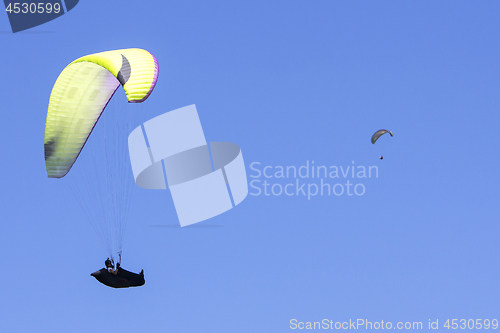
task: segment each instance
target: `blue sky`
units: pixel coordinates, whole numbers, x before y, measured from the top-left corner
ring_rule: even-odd
[[[440,330],[447,319],[499,319],[499,183],[498,132],[500,100],[499,1],[209,1],[155,2],[82,0],[71,12],[49,23],[12,35],[6,14],[0,19],[2,115],[1,175],[2,228],[0,234],[0,328],[7,332],[87,332],[93,329],[158,332],[291,332],[290,320],[342,322],[362,318],[374,322],[424,322],[439,320]],[[231,141],[241,146],[250,182],[253,178],[250,163],[301,167],[308,161],[327,166],[378,165],[378,178],[356,180],[367,188],[363,196],[249,196],[239,206],[196,227],[176,228],[177,218],[169,191],[150,191],[135,187],[125,239],[123,267],[133,271],[145,270],[146,286],[120,290],[105,287],[88,274],[102,267],[106,254],[65,180],[47,179],[43,155],[43,138],[48,101],[53,84],[64,67],[78,57],[96,52],[131,47],[145,48],[157,57],[161,72],[154,92],[142,107],[146,119],[195,103],[208,141]],[[371,134],[382,127],[394,131],[394,137],[382,137],[375,146],[370,143]],[[284,186],[296,179],[269,179]]]

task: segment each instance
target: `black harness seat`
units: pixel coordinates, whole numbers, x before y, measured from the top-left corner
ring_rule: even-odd
[[[145,284],[144,273],[143,269],[139,274],[134,273],[118,267],[117,270],[117,274],[115,275],[111,273],[105,268],[103,268],[91,274],[94,277],[100,282],[107,286],[115,288],[121,288],[136,287],[141,286]]]

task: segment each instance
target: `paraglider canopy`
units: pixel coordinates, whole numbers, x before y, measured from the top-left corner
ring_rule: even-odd
[[[371,142],[373,144],[375,144],[378,139],[383,135],[387,133],[389,133],[391,136],[392,138],[393,134],[391,131],[383,129],[377,131],[372,135]]]
[[[62,178],[67,174],[75,162],[101,114],[118,87],[122,86],[130,103],[141,103],[147,99],[156,85],[158,74],[158,64],[156,58],[146,50],[138,49],[123,49],[121,50],[109,51],[93,54],[79,58],[69,64],[60,74],[52,90],[50,97],[46,123],[44,144],[46,169],[49,178]]]

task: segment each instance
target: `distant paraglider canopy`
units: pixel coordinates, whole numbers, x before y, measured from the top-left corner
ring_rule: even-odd
[[[393,133],[391,131],[383,129],[377,131],[372,135],[371,142],[373,144],[375,144],[378,139],[383,135],[387,133],[389,133],[393,138]]]

